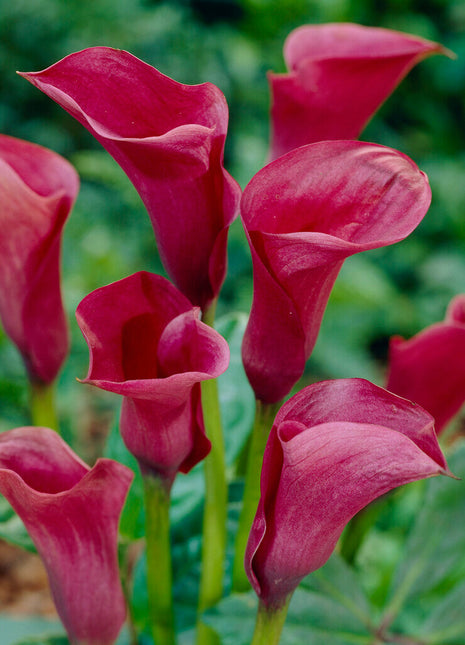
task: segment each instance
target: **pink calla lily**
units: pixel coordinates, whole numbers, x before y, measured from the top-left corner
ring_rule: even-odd
[[[127,52],[104,47],[94,47],[72,54],[41,72],[21,74],[29,81],[53,99],[89,130],[122,167],[138,191],[149,213],[165,269],[177,286],[194,304],[204,308],[217,296],[225,276],[226,264],[226,244],[228,228],[236,215],[240,194],[239,186],[224,169],[223,156],[228,120],[228,109],[224,96],[218,88],[210,83],[188,86],[176,82]]]
[[[291,32],[284,45],[284,56],[289,72],[285,74],[268,74],[272,95],[272,137],[270,157],[274,159],[301,145],[329,139],[356,139],[374,113],[415,65],[428,56],[437,53],[448,53],[441,45],[412,35],[381,28],[366,27],[348,23],[305,25]]]
[[[214,330],[199,320],[200,313],[166,278],[144,272],[140,272],[92,292],[78,305],[76,317],[90,349],[90,365],[88,374],[84,382],[124,396],[121,417],[121,433],[128,450],[136,456],[142,469],[152,470],[170,485],[178,471],[187,472],[209,453],[210,443],[205,435],[200,396],[200,382],[217,377],[226,370],[229,362],[229,349],[226,341]]]
[[[427,178],[410,159],[401,153],[382,146],[352,141],[328,141],[301,147],[274,161],[258,172],[245,189],[241,205],[242,217],[252,254],[254,275],[254,291],[252,308],[243,343],[242,354],[247,375],[258,399],[272,404],[283,398],[303,374],[305,363],[314,346],[331,288],[345,259],[355,253],[388,245],[403,239],[418,225],[429,207],[431,195]]]
[[[99,459],[91,470],[52,429],[38,427],[23,427],[0,433],[0,493],[6,497],[24,523],[45,565],[57,610],[73,645],[113,645],[125,620],[126,606],[119,576],[117,552],[118,525],[120,516],[133,475],[132,471],[121,464],[108,459]]]
[[[436,438],[433,418],[425,410],[360,378],[316,383],[303,389],[282,406],[276,417],[266,447],[261,477],[261,497],[247,546],[245,565],[250,582],[264,605],[276,608],[283,604],[304,577],[324,564],[331,554],[344,527],[356,513],[376,498],[396,487],[419,479],[440,474],[450,474]]]
[[[0,317],[6,333],[18,347],[32,381],[49,384],[54,380],[67,354],[69,344],[67,323],[63,307],[60,289],[60,250],[62,229],[76,198],[79,186],[78,174],[67,161],[57,154],[43,147],[0,134],[0,224],[2,231],[0,238]]]
[[[447,424],[459,411],[465,401],[465,365],[463,359],[465,351],[465,295],[458,295],[451,301],[444,321],[430,326],[409,340],[405,340],[400,337],[393,337],[390,344],[389,363],[389,372],[387,378],[387,389],[421,405],[433,415],[438,434],[445,428]]]

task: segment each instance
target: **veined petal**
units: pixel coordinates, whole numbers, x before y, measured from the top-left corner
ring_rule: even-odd
[[[438,445],[431,416],[418,406],[360,379],[347,379],[339,381],[328,381],[308,386],[284,404],[275,419],[265,452],[261,478],[261,497],[247,547],[245,565],[249,580],[262,602],[270,606],[280,606],[304,577],[324,564],[331,554],[345,525],[362,508],[379,496],[398,486],[421,478],[448,473],[447,465]]]
[[[215,378],[225,371],[229,363],[229,348],[227,342],[214,330],[199,320],[200,311],[165,278],[145,272],[140,272],[92,292],[80,304],[76,313],[78,323],[89,346],[90,356],[89,372],[84,382],[124,396],[121,417],[121,433],[127,447],[137,458],[142,468],[154,470],[168,482],[172,482],[178,470],[186,472],[207,455],[211,444],[205,436],[200,395],[200,383],[205,380]]]
[[[24,427],[2,433],[0,437],[0,492],[6,497],[23,521],[45,564],[57,610],[72,642],[93,645],[113,645],[125,619],[126,607],[119,576],[117,546],[119,517],[133,476],[132,472],[123,465],[108,459],[100,459],[92,469],[79,459],[54,431],[39,427]]]
[[[226,257],[225,232],[237,214],[240,188],[224,169],[223,158],[228,119],[228,109],[223,93],[211,83],[191,86],[178,83],[127,52],[105,47],[94,47],[70,55],[43,71],[21,74],[58,103],[89,130],[122,167],[139,193],[149,213],[164,266],[180,290],[196,305],[204,307],[217,296],[225,275]]]
[[[18,347],[32,380],[48,383],[54,380],[67,354],[69,342],[67,324],[60,291],[60,272],[59,261],[62,229],[76,198],[79,186],[78,176],[72,166],[64,159],[48,149],[0,134],[0,222],[2,229],[0,240],[0,316],[6,333]]]
[[[427,178],[410,159],[401,153],[382,146],[352,141],[327,141],[301,147],[274,161],[257,173],[245,189],[241,204],[242,218],[252,253],[254,272],[254,297],[248,326],[244,337],[243,358],[246,371],[257,397],[267,403],[273,403],[284,397],[302,374],[305,362],[313,349],[330,292],[344,260],[355,253],[392,244],[406,237],[419,223],[429,207],[431,194]]]
[[[459,295],[451,301],[444,321],[428,327],[409,340],[405,340],[400,337],[393,337],[390,342],[389,355],[389,370],[387,378],[387,389],[421,405],[431,413],[435,419],[438,435],[459,411],[465,401],[465,366],[462,359],[465,349],[465,295]]]
[[[412,68],[427,56],[438,53],[450,55],[441,45],[412,35],[381,28],[366,27],[348,23],[332,23],[320,25],[305,25],[291,32],[284,45],[284,57],[289,70],[288,74],[268,74],[272,95],[272,129],[271,160],[301,145],[329,139],[356,139],[372,116]]]

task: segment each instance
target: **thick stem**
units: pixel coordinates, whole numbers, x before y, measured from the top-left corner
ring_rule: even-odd
[[[258,607],[255,629],[251,645],[278,645],[287,614],[291,595],[289,595],[284,604],[277,608],[271,608],[267,607],[260,601]]]
[[[59,426],[55,408],[54,391],[55,383],[48,384],[30,380],[29,386],[30,410],[32,425],[46,427],[59,432]]]
[[[214,327],[214,323],[217,303],[217,299],[214,299],[202,312],[202,322],[203,322],[213,328]]]
[[[232,582],[233,591],[239,592],[250,590],[250,584],[247,578],[244,567],[244,560],[247,542],[260,497],[260,477],[264,451],[274,417],[279,404],[266,404],[257,400],[255,422],[253,427],[247,464],[242,511],[240,516],[238,530],[236,538]]]
[[[149,615],[152,626],[153,639],[156,645],[175,645],[176,641],[175,633],[172,588],[172,576],[169,511],[170,501],[170,484],[155,475],[143,472],[146,534],[147,572],[147,580]]]
[[[202,381],[202,403],[206,435],[210,439],[212,446],[211,452],[204,461],[205,485],[205,501],[203,522],[202,567],[200,583],[198,609],[200,616],[202,612],[216,604],[222,598],[226,545],[227,490],[224,440],[223,436],[217,384],[216,380]],[[215,645],[220,642],[214,630],[202,623],[200,617],[197,625],[197,645]],[[214,302],[209,309],[204,312],[203,321],[212,327],[216,302]]]

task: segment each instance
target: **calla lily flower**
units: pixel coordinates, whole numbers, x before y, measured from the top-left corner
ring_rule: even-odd
[[[329,139],[356,139],[374,113],[415,65],[428,56],[437,53],[449,54],[441,45],[415,36],[386,29],[366,27],[354,24],[335,23],[318,25],[305,25],[291,32],[284,45],[284,56],[289,72],[285,74],[268,74],[272,95],[272,138],[270,155],[272,160],[301,145]]]
[[[439,434],[459,411],[465,401],[465,365],[463,359],[465,352],[465,294],[454,297],[449,306],[444,321],[430,326],[409,340],[396,336],[391,339],[389,357],[389,370],[387,378],[387,389],[419,404],[429,411],[435,419],[436,430]]]
[[[60,289],[60,269],[59,264],[62,229],[76,198],[79,186],[78,174],[67,161],[57,154],[43,147],[0,134],[0,224],[2,231],[0,238],[0,317],[6,333],[17,346],[23,358],[31,381],[48,384],[54,380],[67,354],[69,344],[67,323],[63,307]]]
[[[0,491],[8,500],[24,523],[45,565],[57,610],[73,645],[113,645],[125,620],[126,607],[119,576],[117,552],[117,543],[119,519],[133,475],[132,471],[121,464],[108,459],[99,459],[91,470],[54,431],[47,428],[30,426],[0,433]]]
[[[396,487],[419,479],[440,474],[450,474],[436,438],[433,418],[425,410],[362,379],[318,382],[303,389],[282,406],[275,419],[266,447],[261,477],[261,496],[247,546],[245,565],[248,577],[263,605],[273,608],[283,605],[304,577],[324,564],[332,553],[344,527],[355,514],[376,498]]]
[[[70,55],[43,71],[21,74],[59,104],[89,130],[125,171],[139,193],[149,213],[163,264],[170,277],[193,304],[205,308],[218,294],[225,277],[227,230],[236,215],[241,190],[222,165],[229,110],[224,97],[217,87],[209,83],[191,86],[178,83],[127,52],[104,47],[94,47]]]
[[[92,292],[78,305],[76,317],[90,349],[90,363],[88,375],[83,382],[123,395],[121,418],[121,433],[128,450],[137,458],[142,470],[155,473],[170,486],[178,471],[187,472],[209,453],[210,443],[205,434],[201,405],[200,382],[217,377],[226,370],[229,362],[229,349],[226,341],[214,330],[199,320],[200,313],[166,278],[145,272],[140,272]]]
[[[429,207],[431,195],[427,178],[410,159],[401,153],[382,146],[351,141],[330,141],[303,146],[274,161],[257,173],[245,189],[241,205],[242,216],[252,254],[254,275],[254,291],[252,308],[242,347],[244,366],[257,398],[266,403],[275,403],[287,394],[303,373],[306,361],[314,346],[331,289],[344,260],[355,253],[388,245],[403,239],[418,225]]]

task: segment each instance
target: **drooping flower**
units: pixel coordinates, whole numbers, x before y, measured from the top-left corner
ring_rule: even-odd
[[[225,277],[226,263],[226,244],[228,228],[236,215],[240,194],[239,186],[224,169],[223,158],[228,119],[227,104],[221,91],[211,83],[191,86],[178,83],[127,52],[104,47],[94,47],[70,55],[41,72],[21,74],[58,103],[89,130],[122,167],[138,191],[150,215],[162,261],[169,276],[194,305],[205,307],[217,296]]]
[[[274,161],[257,173],[245,189],[241,205],[242,216],[252,254],[254,275],[254,291],[252,308],[243,343],[243,360],[248,377],[258,399],[266,403],[277,402],[285,396],[303,373],[306,360],[313,349],[331,289],[344,260],[355,253],[388,245],[403,239],[418,225],[428,208],[431,196],[427,178],[410,159],[401,153],[382,146],[351,141],[327,141],[303,146]]]
[[[386,29],[366,27],[354,24],[337,23],[317,25],[305,25],[291,32],[284,45],[284,56],[289,72],[285,74],[268,74],[272,94],[271,123],[271,145],[270,158],[274,159],[301,145],[329,139],[356,139],[372,116],[412,68],[427,56],[437,53],[448,53],[439,44],[411,35]]]
[[[200,382],[218,376],[226,370],[229,362],[229,349],[226,341],[214,330],[199,320],[200,313],[166,278],[145,272],[140,272],[92,292],[78,305],[76,317],[90,349],[90,363],[88,375],[83,382],[123,395],[120,430],[127,448],[137,458],[142,469],[155,473],[170,485],[178,471],[187,472],[209,453],[210,443],[205,435],[201,405]]]
[[[47,428],[30,426],[0,433],[0,493],[6,497],[24,523],[45,565],[57,610],[73,645],[113,645],[125,620],[126,607],[119,576],[117,552],[117,544],[119,519],[133,475],[129,468],[109,459],[99,459],[91,470],[54,431]]]
[[[396,336],[390,340],[389,367],[386,389],[417,403],[429,411],[435,419],[436,432],[440,433],[465,402],[465,365],[463,358],[465,351],[465,294],[454,297],[450,303],[444,321],[428,327],[409,340]]]
[[[32,381],[49,384],[54,380],[68,352],[68,331],[60,289],[60,250],[62,229],[76,198],[79,186],[79,179],[73,167],[59,155],[43,147],[4,135],[0,135],[0,224],[2,231],[0,238],[0,317],[6,333],[18,347]]]
[[[275,419],[266,447],[261,477],[261,497],[247,546],[245,565],[250,582],[263,604],[271,608],[282,606],[304,577],[324,564],[331,554],[344,527],[356,513],[376,498],[396,487],[419,479],[449,472],[435,435],[433,418],[423,409],[362,379],[318,382],[303,389],[282,406]]]

